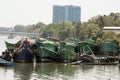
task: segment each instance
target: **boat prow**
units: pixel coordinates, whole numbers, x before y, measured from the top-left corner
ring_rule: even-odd
[[[29,50],[25,49],[26,50],[20,50],[22,51],[18,52],[15,53],[13,58],[14,62],[18,62],[23,63],[33,62],[33,55]]]
[[[82,63],[82,60],[80,61],[73,62],[70,64],[74,65],[78,65]]]
[[[14,64],[14,62],[8,61],[1,58],[0,59],[0,65],[3,66],[13,66]]]

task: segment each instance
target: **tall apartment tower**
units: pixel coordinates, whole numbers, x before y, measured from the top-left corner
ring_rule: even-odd
[[[81,20],[81,7],[79,6],[74,6],[70,5],[62,6],[55,5],[54,7],[53,5],[53,23],[64,22],[65,21],[69,21],[74,22],[72,21],[77,22]]]

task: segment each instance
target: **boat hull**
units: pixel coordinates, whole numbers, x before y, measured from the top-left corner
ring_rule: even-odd
[[[10,43],[9,44],[6,40],[5,42],[6,46],[8,51],[9,51],[13,52],[14,50],[14,44]]]
[[[44,62],[43,58],[44,59],[47,59],[44,61],[49,60],[47,61],[52,61],[56,60],[58,56],[57,51],[57,47],[55,43],[53,42],[49,43],[51,42],[44,42],[39,45],[41,46],[38,46],[37,50],[36,57],[37,62],[41,62],[40,61]],[[36,44],[38,45],[40,44]]]
[[[76,61],[77,57],[77,53],[75,52],[75,48],[76,46],[71,43],[61,42],[60,44],[58,56],[58,62],[63,62],[64,63]]]
[[[76,61],[76,56],[78,55],[74,52],[67,50],[62,50],[64,51],[60,51],[58,55],[58,62],[66,63]]]
[[[5,60],[1,58],[0,59],[0,66],[13,66],[15,64],[13,62]]]
[[[16,52],[14,55],[13,60],[15,62],[27,63],[28,62],[33,62],[33,55],[29,50],[25,49],[26,50],[21,50],[20,52]]]
[[[112,53],[117,54],[118,53],[118,49],[116,45],[111,43],[102,43],[98,45],[99,51],[101,53]]]

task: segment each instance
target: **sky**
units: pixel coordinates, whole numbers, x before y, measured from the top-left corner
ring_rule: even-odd
[[[53,6],[54,5],[70,5],[81,6],[81,21],[84,22],[91,18],[91,17],[99,15],[107,15],[111,13],[112,12],[116,13],[120,12],[120,0],[0,0],[0,27],[12,27],[16,25],[20,24],[24,25],[35,24],[39,22],[41,22],[47,24],[52,23],[52,16],[53,10],[52,12]]]

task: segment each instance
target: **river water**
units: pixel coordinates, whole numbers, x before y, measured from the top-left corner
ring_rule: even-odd
[[[118,65],[74,65],[59,63],[25,63],[27,64],[23,63],[15,63],[14,66],[10,66],[8,67],[4,66],[0,66],[0,80],[120,80],[120,66]],[[8,39],[6,38],[8,37],[2,37],[4,36],[0,37],[0,46],[1,44],[0,48],[1,52],[5,50],[6,49],[4,41],[6,40],[7,41],[14,43],[18,41],[19,39],[20,38]]]

